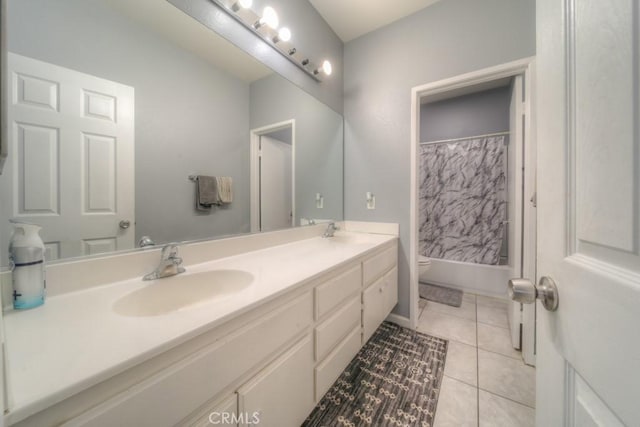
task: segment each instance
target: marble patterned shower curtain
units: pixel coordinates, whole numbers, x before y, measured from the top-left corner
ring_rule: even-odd
[[[420,217],[419,252],[427,257],[484,264],[499,264],[503,235],[503,230],[506,219],[506,148],[504,136],[460,140],[453,143],[425,144],[420,145],[420,168],[419,211]]]

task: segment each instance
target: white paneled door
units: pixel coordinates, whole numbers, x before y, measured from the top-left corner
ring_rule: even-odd
[[[538,301],[537,381],[536,422],[537,426],[640,426],[640,84],[640,7],[637,0],[537,0],[537,9],[538,239],[538,277],[552,277],[559,289],[559,306],[556,312],[546,311]]]
[[[134,88],[26,57],[10,53],[8,59],[9,96],[8,103],[9,162],[5,171],[7,179],[3,181],[3,194],[11,194],[10,203],[3,203],[3,218],[11,217],[39,224],[43,227],[41,234],[47,246],[47,259],[92,254],[134,247],[135,226],[134,209]],[[9,237],[5,235],[0,240],[7,242]],[[1,233],[9,233],[4,225]]]

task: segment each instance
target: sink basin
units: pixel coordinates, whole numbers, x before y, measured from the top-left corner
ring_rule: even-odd
[[[132,292],[122,297],[114,303],[113,308],[116,313],[126,316],[135,317],[143,317],[163,315],[202,302],[228,297],[248,287],[253,281],[253,275],[247,272],[239,270],[213,270],[203,272],[182,274],[149,282],[144,288]]]

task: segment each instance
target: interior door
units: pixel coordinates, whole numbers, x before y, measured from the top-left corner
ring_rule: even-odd
[[[292,227],[292,145],[262,134],[260,138],[260,214],[261,230],[266,231]]]
[[[640,39],[640,8],[636,0],[537,0],[537,18],[538,228],[538,274],[555,280],[559,293],[559,306],[556,312],[547,311],[538,304],[538,318],[536,422],[538,426],[636,426],[640,425],[640,142]]]
[[[8,59],[8,116],[10,159],[6,166],[7,179],[2,180],[3,194],[12,194],[9,203],[3,203],[4,217],[12,217],[39,224],[43,227],[41,235],[47,247],[47,259],[97,253],[134,247],[135,232],[134,203],[134,94],[133,88],[55,65],[10,53]],[[3,241],[8,241],[7,227],[0,227]]]

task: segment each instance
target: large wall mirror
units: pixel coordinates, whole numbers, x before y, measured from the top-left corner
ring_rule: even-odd
[[[188,241],[300,225],[303,218],[342,219],[343,117],[169,3],[157,0],[9,0],[7,17],[8,81],[7,119],[9,156],[0,179],[0,216],[1,266],[8,266],[7,243],[11,233],[10,218],[41,224],[48,261],[136,248],[144,235],[157,245],[175,241]],[[232,178],[232,202],[208,208],[196,205],[196,182],[189,178],[198,175]]]

